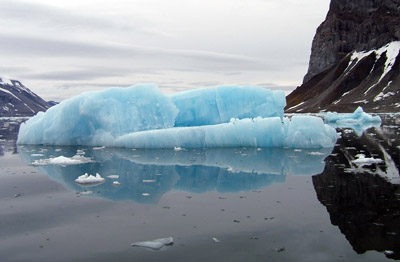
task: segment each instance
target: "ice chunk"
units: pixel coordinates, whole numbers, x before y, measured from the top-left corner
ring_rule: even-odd
[[[169,246],[173,245],[174,241],[173,237],[167,237],[169,238],[165,238],[157,239],[149,241],[135,242],[130,245],[132,246],[141,247],[150,248],[148,249],[158,250],[165,246]]]
[[[103,91],[87,92],[80,95],[64,101],[48,110],[44,113],[41,112],[27,121],[26,123],[21,125],[18,137],[18,144],[41,144],[64,145],[97,145],[101,146],[106,144],[115,137],[133,132],[154,129],[173,127],[178,111],[168,96],[163,95],[161,91],[154,84],[143,84],[125,88],[111,88]]]
[[[112,146],[134,148],[173,148],[177,147],[190,148],[236,147],[250,146],[251,147],[286,147],[309,148],[333,147],[337,139],[337,134],[334,128],[324,124],[321,118],[311,116],[296,116],[291,119],[285,118],[283,123],[279,117],[232,120],[231,122],[222,124],[196,127],[180,127],[167,129],[153,130],[133,133],[119,137]]]
[[[366,158],[364,154],[358,154],[356,155],[357,159],[351,161],[358,166],[362,167],[368,165],[377,164],[375,163],[380,163],[385,162],[381,159],[376,159],[372,157],[370,158]]]
[[[236,118],[241,119],[259,117],[278,117],[283,118],[283,110],[286,104],[284,92],[279,90],[271,90],[259,87],[245,86],[221,86],[214,89],[210,88],[190,90],[178,93],[171,96],[173,102],[180,111],[175,121],[175,126],[195,126],[219,124],[229,122],[231,118]]]
[[[363,111],[362,107],[358,107],[353,113],[343,114],[341,114],[329,112],[325,114],[324,119],[325,123],[333,123],[345,125],[347,124],[364,123],[373,122],[381,124],[381,118],[378,116],[373,116]]]
[[[101,177],[101,175],[97,173],[96,172],[96,176],[90,175],[87,173],[83,174],[85,175],[80,176],[76,179],[75,180],[76,183],[84,185],[97,185],[102,183],[105,182],[105,179]]]
[[[52,158],[36,160],[32,162],[32,165],[36,166],[51,165],[60,165],[64,166],[71,165],[75,165],[93,162],[96,162],[90,158],[85,157],[80,155],[76,155],[70,158],[64,156],[60,156]]]

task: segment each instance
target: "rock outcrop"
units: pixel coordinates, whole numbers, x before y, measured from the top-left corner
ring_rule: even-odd
[[[312,51],[310,59],[308,72],[304,78],[304,83],[307,82],[314,76],[340,61],[350,52],[357,51],[377,49],[391,42],[400,40],[400,0],[332,0],[330,6],[326,19],[318,28],[312,44]]]
[[[313,112],[326,111],[351,112],[360,105],[369,112],[400,112],[400,60],[400,0],[332,0],[326,20],[320,25],[314,38],[308,72],[304,78],[304,83],[287,97],[287,103],[286,112]]]

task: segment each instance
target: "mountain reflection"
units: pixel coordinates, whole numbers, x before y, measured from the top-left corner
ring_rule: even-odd
[[[331,148],[307,150],[298,150],[279,148],[232,148],[185,150],[177,151],[172,149],[146,150],[140,150],[109,148],[102,149],[75,147],[50,147],[27,146],[18,148],[22,159],[29,164],[35,160],[61,156],[72,157],[78,152],[83,150],[86,157],[90,157],[97,162],[77,165],[63,166],[51,165],[35,167],[41,172],[46,174],[53,180],[72,190],[80,192],[85,190],[93,192],[92,196],[105,198],[116,201],[128,200],[140,203],[157,203],[165,193],[171,190],[178,190],[193,193],[201,193],[215,191],[223,193],[258,190],[276,183],[284,183],[287,174],[311,176],[320,173],[324,168],[324,159],[331,153]],[[98,173],[107,180],[99,185],[91,187],[83,187],[75,182],[75,179],[85,173],[94,174]],[[118,181],[121,185],[115,186],[113,181]],[[118,176],[119,179],[111,178],[107,176]]]
[[[394,259],[400,259],[400,189],[399,180],[400,152],[399,129],[398,117],[392,118],[387,117],[382,128],[370,129],[359,136],[348,130],[343,132],[332,154],[326,160],[326,166],[322,173],[313,177],[313,184],[319,200],[328,210],[332,224],[338,226],[355,251],[360,254],[373,250],[384,252],[387,257]],[[355,155],[361,153],[368,157],[379,158],[385,162],[377,164],[372,164],[362,167],[357,167],[353,162]]]

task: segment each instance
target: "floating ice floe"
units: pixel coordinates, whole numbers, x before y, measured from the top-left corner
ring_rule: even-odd
[[[53,165],[59,165],[64,166],[71,165],[86,164],[84,163],[96,162],[90,158],[85,157],[80,155],[76,155],[72,157],[59,156],[59,157],[44,159],[42,159],[36,160],[32,162],[32,165],[36,166]]]
[[[358,107],[353,113],[344,113],[346,114],[340,113],[328,112],[323,115],[325,123],[335,128],[350,128],[354,130],[359,137],[365,130],[371,127],[379,127],[381,124],[381,118],[377,115],[373,116],[363,111],[362,107]],[[349,132],[348,130],[344,132]]]
[[[324,115],[324,119],[325,123],[349,124],[358,123],[366,123],[370,122],[381,123],[381,118],[378,116],[373,116],[363,111],[362,107],[358,107],[353,113],[342,113],[328,112]]]
[[[372,157],[370,158],[366,158],[364,154],[358,154],[356,155],[357,159],[350,161],[360,167],[366,166],[369,165],[376,164],[384,162],[382,159],[376,159]]]
[[[183,148],[224,147],[239,147],[243,146],[260,147],[296,147],[307,148],[332,147],[337,139],[337,134],[333,128],[324,124],[320,118],[311,116],[295,116],[291,119],[283,117],[283,109],[286,103],[283,91],[274,91],[258,87],[225,86],[214,89],[201,89],[182,92],[170,96],[164,95],[154,84],[132,86],[128,88],[113,88],[102,91],[88,92],[64,101],[43,113],[41,112],[21,125],[17,143],[22,144],[83,145],[102,147],[155,148],[174,148],[178,151]]]
[[[167,237],[169,238],[165,238],[157,239],[149,241],[135,242],[131,244],[131,246],[142,247],[148,248],[154,250],[158,250],[165,246],[171,246],[174,244],[174,240],[173,237]]]
[[[96,173],[96,176],[90,175],[87,173],[83,174],[85,175],[80,176],[76,179],[75,180],[76,183],[83,185],[89,185],[87,186],[93,185],[97,185],[105,182],[105,180],[100,174]]]

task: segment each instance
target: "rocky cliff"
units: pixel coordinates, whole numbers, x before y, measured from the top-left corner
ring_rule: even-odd
[[[400,41],[400,0],[332,0],[326,19],[318,28],[313,41],[308,71],[304,78],[303,85],[299,87],[287,97],[286,112],[316,112],[326,110],[343,112],[350,111],[361,105],[365,109],[376,112],[399,111],[400,104],[394,105],[400,98],[399,88],[400,84],[400,61],[399,57]]]
[[[325,20],[318,28],[312,44],[312,51],[310,59],[308,72],[304,78],[304,83],[310,80],[312,77],[338,62],[350,52],[357,51],[377,49],[391,42],[400,40],[400,0],[331,0],[330,9]]]

